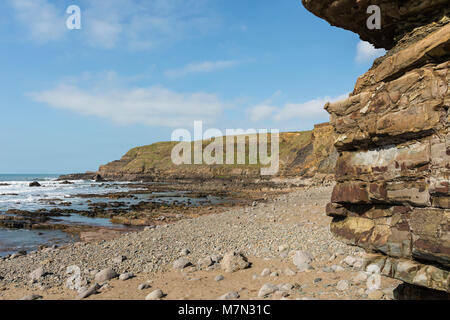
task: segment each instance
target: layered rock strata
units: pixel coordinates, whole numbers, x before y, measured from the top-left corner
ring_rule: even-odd
[[[450,292],[450,150],[449,115],[450,97],[449,87],[450,77],[450,46],[449,1],[409,1],[303,0],[304,7],[333,24],[358,33],[362,39],[389,50],[385,56],[377,60],[369,71],[358,79],[354,90],[347,100],[326,104],[337,139],[334,145],[339,153],[336,168],[336,185],[333,192],[331,202],[327,207],[327,214],[334,218],[331,227],[332,232],[347,242],[364,248],[373,253],[368,259],[366,268],[403,281],[410,284],[443,291]],[[366,27],[367,7],[374,4],[380,6],[383,22],[381,30],[370,30]]]

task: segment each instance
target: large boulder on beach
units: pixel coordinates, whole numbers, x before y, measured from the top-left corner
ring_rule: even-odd
[[[110,268],[107,268],[99,272],[95,275],[95,281],[98,282],[103,282],[108,281],[112,279],[116,278],[119,276],[114,270]]]
[[[247,258],[242,254],[234,251],[232,251],[225,254],[221,262],[221,268],[226,272],[230,273],[238,271],[244,269],[248,268],[250,265]]]

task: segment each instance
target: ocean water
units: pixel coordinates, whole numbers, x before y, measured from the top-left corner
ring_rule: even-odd
[[[51,209],[57,206],[48,203],[52,201],[57,204],[61,202],[70,202],[71,206],[64,208],[79,210],[83,210],[88,208],[86,201],[88,199],[73,197],[78,194],[104,194],[114,192],[121,192],[130,190],[130,188],[117,188],[118,183],[96,183],[92,181],[71,181],[75,183],[71,185],[65,185],[55,179],[60,175],[36,174],[0,174],[0,215],[4,215],[8,210],[13,209],[32,211],[42,209]],[[64,232],[52,230],[34,230],[8,229],[0,227],[0,256],[23,250],[34,250],[41,244],[60,244],[69,242],[73,240],[72,236]],[[70,217],[57,217],[60,223],[77,224],[121,228],[125,226],[112,224],[109,219],[84,217],[73,213]],[[43,187],[29,187],[29,183],[33,181],[38,181]],[[99,198],[97,199],[89,199],[93,202],[108,202],[110,199]]]
[[[106,198],[97,198],[93,197],[87,198],[77,197],[77,195],[90,194],[97,195],[136,190],[140,190],[138,183],[135,188],[132,182],[97,183],[92,181],[79,180],[67,185],[57,181],[58,175],[34,174],[0,174],[0,215],[6,215],[8,210],[13,209],[32,211],[43,209],[63,208],[58,204],[71,202],[69,206],[64,206],[63,209],[84,210],[89,209],[87,199],[92,203],[99,202],[107,203],[114,200]],[[60,231],[9,229],[0,227],[0,256],[13,253],[22,250],[35,250],[40,244],[61,244],[70,242],[74,240],[71,235]],[[122,198],[118,200],[129,205],[136,204],[142,201],[165,202],[176,202],[194,206],[206,203],[214,204],[226,201],[224,198],[212,197],[196,199],[184,195],[185,192],[171,192],[161,192],[150,194],[134,194],[134,198]],[[127,228],[122,225],[112,224],[109,219],[85,217],[77,214],[72,214],[67,217],[55,217],[58,221],[53,223],[73,224],[120,228]],[[42,187],[29,187],[31,181],[38,181]]]

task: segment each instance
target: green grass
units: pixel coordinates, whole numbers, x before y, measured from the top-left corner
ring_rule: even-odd
[[[172,149],[179,142],[160,142],[150,145],[133,148],[123,156],[120,162],[108,164],[106,168],[114,168],[114,171],[119,171],[133,173],[144,173],[156,170],[162,171],[167,170],[193,170],[211,168],[205,164],[199,165],[185,165],[177,166],[171,162],[171,157]],[[280,164],[286,164],[291,163],[297,157],[297,152],[311,143],[312,135],[312,131],[305,131],[303,132],[296,132],[280,133],[279,142],[279,146]],[[255,170],[261,167],[259,160],[257,164],[249,164],[248,138],[246,138],[246,143],[245,164],[221,165],[215,165],[211,167],[217,172],[217,177],[229,178],[231,175],[230,171],[237,168]],[[209,145],[213,140],[202,141],[203,148]],[[224,164],[226,157],[226,146],[224,137]],[[267,139],[269,143],[268,148],[268,153],[270,156],[270,135]],[[235,140],[234,149],[237,150],[237,144]],[[235,152],[235,164],[237,159],[237,152]],[[192,141],[191,149],[193,154],[193,143]],[[192,162],[194,158],[192,153]]]

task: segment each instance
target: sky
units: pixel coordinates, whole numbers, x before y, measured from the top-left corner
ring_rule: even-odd
[[[3,153],[0,159],[0,173],[67,173],[97,170],[99,165],[118,159],[132,147],[170,140],[173,130],[181,128],[192,130],[195,121],[203,121],[205,129],[278,129],[282,131],[311,130],[315,124],[328,121],[329,117],[323,107],[326,102],[342,99],[352,91],[357,78],[371,67],[374,59],[384,53],[361,41],[355,33],[333,27],[304,9],[300,0],[2,0],[0,4],[0,144]],[[80,7],[81,29],[68,29],[66,23],[73,12],[65,12],[71,4]]]

